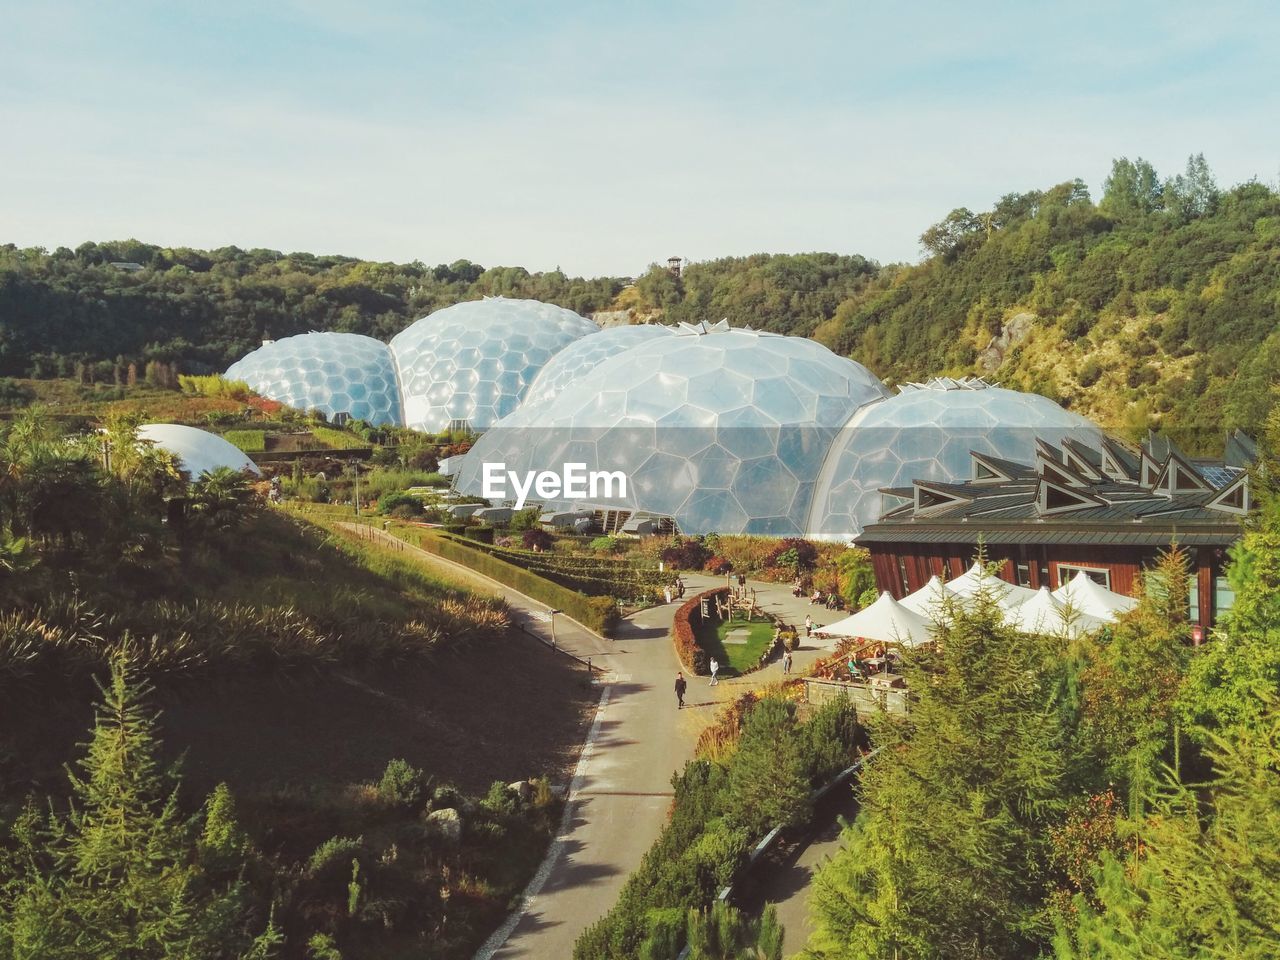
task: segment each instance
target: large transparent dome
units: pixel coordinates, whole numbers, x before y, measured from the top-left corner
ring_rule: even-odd
[[[245,471],[260,475],[260,469],[237,447],[218,435],[197,428],[174,424],[147,424],[139,427],[137,433],[140,440],[152,443],[174,455],[192,480],[221,467],[226,467],[238,472]]]
[[[1103,435],[1093,423],[1042,396],[990,386],[979,380],[938,379],[925,384],[906,384],[898,395],[855,413],[836,438],[818,484],[808,528],[813,535],[851,539],[884,512],[880,488],[910,486],[913,480],[960,481],[971,478],[970,451],[1027,464],[1033,457],[1037,437],[1056,445],[1068,437],[1097,450]]]
[[[584,376],[605,360],[654,338],[672,335],[673,328],[659,325],[648,324],[612,327],[574,342],[555,355],[536,377],[523,402],[531,404],[549,400],[557,396],[570,384]]]
[[[374,424],[400,424],[401,416],[398,386],[390,351],[387,345],[375,339],[357,334],[330,332],[312,332],[267,343],[230,366],[225,375],[228,379],[241,380],[262,395],[302,410],[319,409],[331,418],[340,412]]]
[[[483,465],[503,463],[508,471],[561,471],[565,463],[584,463],[588,471],[621,471],[629,478],[626,497],[576,498],[578,502],[674,517],[684,532],[803,534],[814,483],[834,434],[860,406],[888,395],[870,371],[812,341],[719,325],[682,326],[672,335],[655,337],[605,361],[547,401],[526,405],[479,440],[462,465],[459,489],[483,495]],[[541,498],[547,506],[566,502]]]
[[[437,433],[464,422],[471,430],[484,431],[515,409],[533,381],[552,356],[578,338],[599,332],[597,325],[567,309],[536,301],[491,298],[454,305],[419,319],[392,339],[391,348],[400,377],[406,427]]]

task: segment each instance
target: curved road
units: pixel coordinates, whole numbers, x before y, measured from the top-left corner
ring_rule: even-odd
[[[607,640],[564,616],[555,617],[556,644],[605,668],[603,697],[570,790],[562,830],[520,911],[477,952],[475,960],[570,957],[576,937],[615,903],[623,883],[657,837],[666,820],[672,796],[671,778],[692,756],[699,732],[712,720],[718,705],[781,674],[779,665],[711,687],[705,678],[690,677],[685,709],[678,711],[672,686],[680,665],[668,636],[678,603],[645,609],[623,620],[615,640]],[[529,631],[549,641],[551,626],[543,620],[549,607],[472,570],[409,545],[377,529],[345,522],[342,526],[363,537],[386,541],[455,579],[507,600],[513,618]],[[807,613],[822,625],[844,616],[790,596],[790,585],[751,582],[764,609],[790,623],[801,624]],[[725,584],[722,578],[693,574],[683,576],[691,594]],[[801,674],[823,651],[805,644],[795,655],[794,671]],[[787,914],[793,924],[803,918],[803,891],[797,892]],[[787,941],[798,946],[804,938],[793,933]]]

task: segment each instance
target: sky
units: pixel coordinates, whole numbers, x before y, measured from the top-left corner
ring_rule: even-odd
[[[636,275],[653,261],[816,250],[859,254],[884,262],[918,260],[920,233],[955,207],[986,210],[1003,194],[1082,178],[1097,197],[1113,158],[1144,156],[1164,175],[1180,171],[1191,153],[1202,152],[1224,186],[1255,178],[1274,184],[1280,167],[1280,7],[1268,3],[1105,2],[699,2],[337,2],[333,0],[42,2],[0,0],[0,243],[49,247],[131,237],[167,246],[268,248],[433,264],[461,259],[586,275]]]

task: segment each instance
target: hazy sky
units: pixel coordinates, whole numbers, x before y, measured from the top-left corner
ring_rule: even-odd
[[[1266,3],[1092,2],[927,3],[535,2],[367,3],[256,1],[68,3],[0,0],[0,242],[52,246],[130,237],[167,245],[266,247],[431,263],[460,259],[582,274],[634,274],[674,253],[695,259],[756,252],[837,251],[889,261],[918,258],[918,234],[956,206],[986,209],[1000,194],[1082,177],[1096,193],[1114,157],[1143,155],[1165,175],[1202,150],[1222,183],[1276,178],[1280,163],[1280,8]]]

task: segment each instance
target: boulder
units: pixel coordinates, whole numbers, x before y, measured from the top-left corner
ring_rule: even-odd
[[[517,795],[522,802],[528,802],[532,796],[532,786],[530,782],[525,780],[508,783],[508,790]]]
[[[456,809],[447,808],[433,811],[426,818],[426,824],[430,833],[439,837],[449,846],[456,846],[461,842],[462,832],[462,822],[461,817]]]

